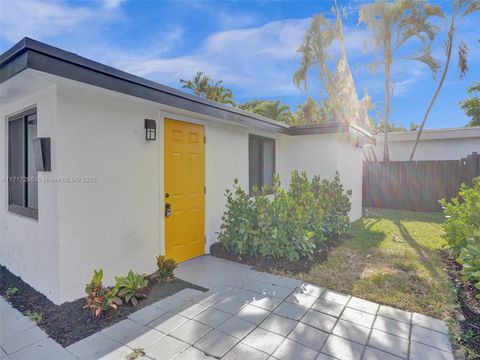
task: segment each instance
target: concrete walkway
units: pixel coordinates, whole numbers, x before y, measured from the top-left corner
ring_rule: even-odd
[[[63,349],[40,330],[34,324],[4,302],[0,303],[2,311],[1,359],[81,359],[124,359],[135,349],[142,349],[144,354],[137,359],[224,359],[228,360],[285,359],[344,359],[349,360],[372,359],[386,360],[413,359],[431,360],[454,359],[448,337],[448,331],[443,321],[377,304],[292,279],[254,271],[247,266],[208,256],[204,256],[181,264],[176,273],[178,277],[211,289],[206,293],[187,289],[133,313],[128,319]]]

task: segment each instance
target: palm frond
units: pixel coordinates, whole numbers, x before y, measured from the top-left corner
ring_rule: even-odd
[[[462,14],[461,17],[464,17],[474,12],[480,11],[480,0],[475,0],[471,1],[466,1],[464,2],[468,5],[467,6],[465,10]]]
[[[466,44],[461,40],[459,41],[458,54],[459,59],[458,62],[458,66],[460,73],[460,78],[463,78],[468,71],[468,48]]]
[[[411,57],[412,61],[413,60],[419,61],[427,65],[430,69],[434,78],[435,78],[437,73],[440,68],[440,62],[431,55],[431,48],[430,46],[426,46],[422,51],[422,53],[418,56]]]

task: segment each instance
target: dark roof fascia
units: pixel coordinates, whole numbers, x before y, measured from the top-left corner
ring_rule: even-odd
[[[119,70],[37,41],[29,38],[25,38],[0,56],[0,84],[7,80],[24,69],[29,68],[114,91],[194,112],[236,123],[265,130],[277,132],[285,130],[289,126],[240,109],[234,108],[195,96]]]
[[[288,135],[295,136],[323,134],[346,133],[351,134],[349,135],[355,137],[361,141],[361,143],[375,143],[375,137],[373,136],[367,131],[360,127],[356,125],[342,122],[331,122],[333,123],[317,124],[297,126],[293,126],[282,132]]]

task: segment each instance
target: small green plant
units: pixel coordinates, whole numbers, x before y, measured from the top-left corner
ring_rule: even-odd
[[[33,321],[37,323],[41,321],[43,317],[42,313],[36,310],[28,310],[25,312],[25,316],[26,316]]]
[[[145,356],[145,352],[143,348],[134,348],[132,352],[128,354],[125,358],[127,360],[136,360],[141,357]]]
[[[170,282],[174,280],[174,270],[176,269],[177,265],[176,261],[173,259],[168,259],[164,256],[161,255],[156,257],[157,263],[157,267],[158,269],[155,274],[152,275],[152,279],[157,279],[161,281]]]
[[[5,295],[7,299],[9,299],[18,294],[21,291],[16,287],[9,287],[6,291]]]
[[[124,299],[126,303],[130,303],[135,307],[138,303],[138,299],[146,297],[145,291],[148,284],[147,275],[134,273],[131,269],[125,277],[115,277],[116,283],[114,290],[117,296]]]
[[[475,287],[478,291],[477,298],[480,299],[480,229],[478,229],[475,236],[467,241],[467,245],[463,248],[462,248],[459,256],[457,261],[462,265],[462,275],[464,279],[468,281],[472,281]]]
[[[90,283],[86,284],[85,291],[87,293],[86,302],[85,308],[89,308],[92,312],[93,317],[97,318],[105,311],[112,309],[117,309],[117,306],[122,304],[122,300],[116,295],[117,290],[115,289],[104,288],[102,284],[103,274],[103,269],[94,270],[94,274]]]

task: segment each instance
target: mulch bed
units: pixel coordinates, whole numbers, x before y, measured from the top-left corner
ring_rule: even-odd
[[[231,253],[225,250],[221,243],[217,242],[210,247],[210,255],[244,264],[249,265],[255,270],[265,272],[275,272],[296,274],[309,271],[313,265],[324,262],[327,258],[328,254],[336,244],[332,245],[332,247],[327,249],[323,249],[315,253],[311,259],[304,257],[295,262],[291,262],[284,258],[277,258],[260,256],[238,255]]]
[[[472,350],[477,354],[480,354],[480,301],[476,297],[477,291],[474,287],[472,282],[463,281],[460,274],[461,266],[449,256],[445,254],[444,258],[447,265],[447,270],[450,277],[457,287],[458,300],[461,306],[463,318],[459,321],[463,337],[461,341],[464,346]]]
[[[119,306],[117,310],[110,310],[101,315],[98,319],[94,319],[90,310],[83,308],[85,304],[84,298],[58,305],[54,304],[44,295],[34,289],[20,278],[11,273],[6,267],[0,265],[0,294],[6,298],[7,289],[16,287],[20,291],[8,299],[12,306],[24,314],[28,311],[35,311],[41,313],[43,319],[37,323],[48,335],[61,345],[65,347],[91,335],[124,319],[134,312],[161,299],[172,295],[186,288],[191,288],[206,292],[206,289],[179,279],[176,279],[169,283],[161,284],[156,281],[150,281],[147,290],[148,297],[141,299],[136,307],[129,305]]]

